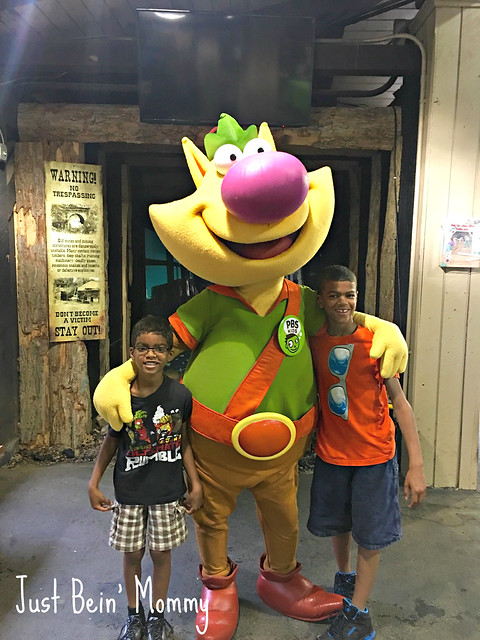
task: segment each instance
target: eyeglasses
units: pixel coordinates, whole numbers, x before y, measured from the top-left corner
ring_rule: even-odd
[[[135,345],[135,349],[137,350],[139,354],[146,354],[148,351],[152,351],[156,354],[165,354],[169,352],[170,350],[169,348],[163,345],[158,345],[151,347],[144,345]]]
[[[328,359],[328,365],[331,373],[339,378],[339,382],[334,384],[329,388],[328,395],[328,404],[331,412],[347,421],[348,417],[348,396],[345,382],[354,348],[353,343],[348,345],[336,346],[331,349]]]

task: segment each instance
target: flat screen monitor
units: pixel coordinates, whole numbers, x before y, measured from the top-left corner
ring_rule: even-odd
[[[215,125],[221,112],[234,116],[242,125],[257,124],[265,121],[274,126],[300,126],[309,124],[314,53],[314,19],[309,17],[288,17],[138,9],[139,75],[139,101],[141,121],[152,123],[198,124]]]

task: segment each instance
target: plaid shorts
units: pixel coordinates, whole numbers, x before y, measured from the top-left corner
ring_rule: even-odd
[[[120,552],[134,552],[143,549],[148,541],[149,549],[155,551],[165,551],[181,545],[187,537],[187,530],[185,518],[185,509],[178,501],[170,503],[144,506],[140,505],[126,505],[114,503],[109,539],[109,545]]]

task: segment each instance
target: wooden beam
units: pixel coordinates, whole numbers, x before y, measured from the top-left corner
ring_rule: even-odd
[[[0,0],[0,11],[7,9],[12,9],[17,6],[20,6],[28,4],[34,4],[35,0]]]
[[[132,144],[163,144],[178,147],[183,136],[187,136],[199,146],[203,146],[203,140],[210,127],[190,125],[159,125],[140,122],[138,106],[70,104],[41,104],[23,103],[18,106],[18,130],[21,141],[53,140],[76,140],[83,143],[125,142]],[[307,147],[316,150],[347,149],[352,150],[392,150],[395,137],[395,122],[393,110],[389,108],[328,107],[311,110],[311,126],[295,128],[272,128],[278,148]]]
[[[122,352],[124,361],[128,359],[130,355],[129,353],[131,322],[131,304],[129,300],[129,287],[132,286],[133,279],[132,266],[131,242],[132,198],[130,170],[128,165],[122,163],[121,170],[121,183],[122,191],[121,214],[121,225],[122,229],[121,238],[122,243],[121,252],[121,265],[122,273],[121,277],[122,309]]]
[[[377,153],[372,156],[370,198],[368,225],[368,233],[367,252],[365,268],[365,302],[364,309],[366,313],[376,315],[377,309],[377,285],[378,263],[378,242],[380,231],[381,196],[382,184],[382,160],[381,153]]]
[[[458,486],[462,489],[477,489],[479,451],[478,446],[478,437],[479,415],[475,399],[478,392],[478,361],[475,357],[475,348],[480,332],[480,315],[478,311],[480,307],[480,272],[472,269],[469,278],[469,288],[470,298],[466,323],[465,365],[464,372],[464,386],[462,408],[462,425],[460,451],[459,474]]]
[[[349,267],[358,277],[359,271],[359,249],[360,227],[360,217],[361,209],[360,205],[361,199],[361,171],[359,165],[357,164],[349,170],[350,201],[349,232]]]
[[[311,110],[311,125],[307,127],[272,129],[278,147],[283,146],[293,147],[300,146],[307,146],[315,150],[347,149],[352,150],[391,150],[394,144],[395,136],[395,121],[393,109],[388,108],[326,107]],[[397,122],[400,117],[399,109],[397,115]]]
[[[379,294],[379,316],[386,320],[393,321],[394,313],[395,275],[396,271],[397,245],[397,212],[401,173],[402,140],[400,136],[391,155],[385,222],[381,248],[379,278],[380,285]]]
[[[99,340],[99,374],[100,378],[106,374],[110,368],[110,342],[109,295],[110,297],[108,282],[108,260],[105,261],[104,277],[107,284],[105,288],[105,321],[108,329],[105,340]],[[108,212],[104,211],[103,221],[104,233],[104,255],[109,256],[108,221]],[[104,169],[107,164],[106,155],[104,150],[100,148],[98,155],[97,163]],[[103,203],[107,202],[106,196],[107,192],[107,180],[105,174],[103,174]]]
[[[91,431],[91,405],[87,369],[87,356],[85,343],[80,341],[55,344],[49,342],[48,320],[49,316],[47,278],[47,262],[44,161],[49,160],[83,162],[83,146],[74,142],[62,143],[20,142],[15,147],[15,174],[16,192],[15,225],[19,354],[20,441],[26,444],[41,445],[50,444],[78,448],[85,435]]]
[[[24,443],[48,444],[50,439],[49,426],[48,355],[48,320],[45,206],[43,151],[42,143],[19,143],[15,149],[15,169],[16,203],[14,213],[15,244],[17,279],[17,295],[19,354],[19,394],[20,402],[19,413],[20,441]]]

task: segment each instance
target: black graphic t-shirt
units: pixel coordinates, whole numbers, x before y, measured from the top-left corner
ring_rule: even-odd
[[[185,491],[181,450],[181,425],[189,420],[192,408],[192,399],[190,391],[180,383],[165,376],[163,383],[154,393],[144,398],[132,396],[132,409],[134,420],[131,425],[124,424],[120,431],[115,431],[109,426],[109,434],[113,437],[119,438],[114,474],[115,499],[122,504],[148,505],[172,502],[182,497]]]

